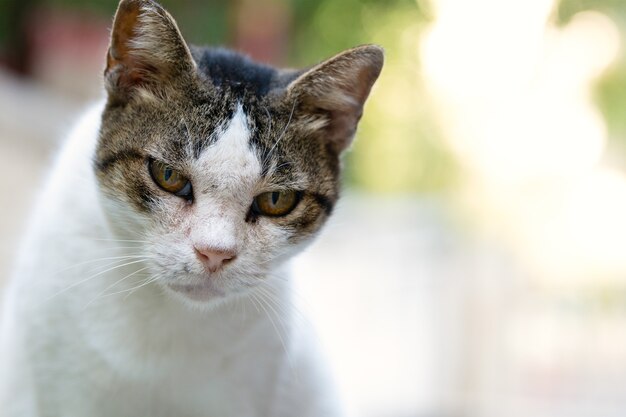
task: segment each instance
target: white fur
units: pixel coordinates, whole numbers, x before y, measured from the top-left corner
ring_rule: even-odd
[[[244,112],[240,109],[218,134],[219,138],[192,166],[195,202],[186,208],[178,197],[164,198],[159,221],[129,210],[122,202],[100,195],[91,165],[102,108],[101,104],[89,112],[75,129],[52,171],[46,188],[40,198],[20,254],[18,266],[4,297],[0,338],[0,416],[7,417],[60,416],[72,417],[169,416],[251,417],[255,416],[316,417],[340,415],[337,405],[308,329],[293,324],[288,283],[280,265],[286,246],[284,233],[261,219],[254,228],[244,222],[241,214],[264,185],[259,182],[260,163],[248,145],[249,133]],[[194,301],[167,286],[176,280],[200,286],[200,265],[193,255],[193,244],[233,248],[239,253],[236,261],[211,278],[213,288],[226,295]],[[106,272],[109,266],[129,264]],[[259,249],[260,242],[269,242]]]

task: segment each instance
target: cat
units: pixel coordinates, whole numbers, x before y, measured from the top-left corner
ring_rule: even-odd
[[[121,0],[114,19],[104,76],[106,99],[92,108],[74,128],[49,174],[4,297],[0,343],[0,415],[7,417],[187,416],[242,417],[250,416],[329,417],[342,415],[342,408],[310,331],[294,319],[287,267],[287,260],[311,242],[331,214],[339,195],[341,156],[352,141],[365,102],[383,66],[383,49],[373,45],[358,46],[304,70],[275,69],[228,50],[187,46],[174,20],[161,6],[150,0]]]

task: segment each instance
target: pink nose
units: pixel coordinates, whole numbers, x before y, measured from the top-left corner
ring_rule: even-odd
[[[236,251],[229,249],[219,249],[211,247],[195,247],[195,252],[198,257],[210,272],[215,272],[221,268],[225,264],[233,260],[236,256]]]

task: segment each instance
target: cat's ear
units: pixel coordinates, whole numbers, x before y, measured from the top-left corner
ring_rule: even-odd
[[[105,72],[106,87],[110,95],[127,98],[138,86],[155,91],[175,78],[194,72],[195,63],[174,19],[158,4],[150,0],[121,0],[114,19]]]
[[[380,74],[383,65],[384,57],[382,48],[374,45],[364,45],[341,53],[310,69],[291,82],[287,88],[287,96],[289,100],[295,100],[299,116],[303,117],[312,129],[322,130],[322,135],[338,153],[346,149],[351,142],[362,114],[364,104],[374,83]]]

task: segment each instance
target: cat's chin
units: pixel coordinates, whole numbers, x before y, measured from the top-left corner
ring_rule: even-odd
[[[206,281],[198,284],[167,284],[166,287],[169,291],[175,294],[178,298],[182,298],[186,301],[190,301],[195,304],[200,303],[209,303],[226,298],[227,294],[222,289],[218,288],[210,281]]]
[[[217,298],[222,298],[226,297],[226,293],[222,290],[216,287],[212,282],[207,280],[207,281],[197,284],[167,284],[168,288],[175,292],[195,301],[208,301]]]

